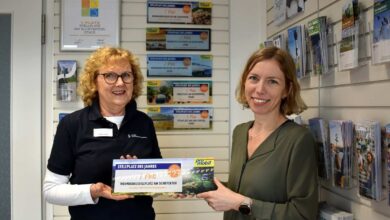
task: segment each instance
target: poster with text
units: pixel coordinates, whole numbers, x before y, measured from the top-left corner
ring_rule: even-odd
[[[148,0],[147,5],[147,23],[160,23],[183,24],[210,25],[211,25],[212,15],[212,2],[189,2],[167,1],[162,1]]]
[[[147,77],[163,77],[167,76],[172,77],[212,77],[212,62],[213,58],[212,55],[179,55],[157,54],[147,54]]]
[[[157,50],[164,51],[211,51],[211,29],[191,28],[146,28],[146,50],[149,51]]]
[[[214,171],[215,163],[214,158],[209,157],[207,158],[175,158],[153,159],[139,159],[135,160],[121,159],[114,159],[112,166],[112,194],[150,195],[153,196],[164,195],[173,195],[169,193],[179,192],[186,195],[195,195],[199,193],[214,190],[217,188],[214,182]]]
[[[147,81],[147,103],[151,105],[174,104],[212,104],[212,81],[170,81],[156,80]]]
[[[62,10],[61,15],[61,50],[66,51],[90,51],[106,45],[115,46],[119,46],[120,14],[120,1],[118,0],[105,1],[97,0],[63,0],[61,6]]]
[[[152,118],[155,127],[157,131],[175,130],[196,129],[211,129],[212,127],[213,110],[209,107],[148,107],[147,110],[148,115]]]

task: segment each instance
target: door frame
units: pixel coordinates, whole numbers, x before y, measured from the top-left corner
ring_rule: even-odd
[[[11,220],[18,220],[26,219],[37,220],[42,220],[41,166],[42,159],[42,117],[41,113],[42,107],[42,65],[41,28],[42,0],[32,0],[28,1],[18,0],[0,0],[0,13],[11,14],[11,57],[10,104],[10,148],[11,198]]]

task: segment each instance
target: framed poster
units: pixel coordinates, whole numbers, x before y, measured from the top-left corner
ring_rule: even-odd
[[[63,51],[89,51],[94,50],[102,46],[119,46],[120,26],[120,0],[100,1],[102,0],[63,0],[61,6],[61,38],[60,49]]]
[[[147,81],[147,104],[151,105],[172,104],[212,104],[212,81],[171,81],[155,80]]]
[[[147,76],[150,77],[212,77],[212,63],[213,55],[181,55],[159,54],[147,54]]]
[[[211,51],[211,29],[201,28],[146,28],[146,50],[149,51],[155,50],[166,51]]]
[[[194,2],[186,1],[188,2],[168,1],[162,1],[148,0],[147,5],[147,23],[159,23],[182,24],[209,25],[211,25],[212,13],[212,2]]]
[[[147,107],[147,113],[152,120],[157,131],[177,130],[200,129],[211,129],[212,127],[213,109],[209,107]]]

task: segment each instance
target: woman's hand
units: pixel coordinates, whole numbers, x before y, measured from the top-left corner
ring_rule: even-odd
[[[131,198],[135,198],[134,197],[133,195],[113,195],[112,192],[112,188],[109,186],[100,182],[91,185],[90,190],[92,199],[94,200],[100,197],[113,200],[122,200]],[[123,155],[119,158],[121,159],[137,159],[137,157],[128,154],[124,156]]]
[[[128,154],[124,156],[123,155],[119,158],[121,159],[138,159],[137,156],[132,156]]]
[[[118,200],[123,200],[131,198],[135,198],[134,197],[133,195],[114,195],[110,192],[112,192],[112,188],[111,187],[100,182],[91,185],[90,190],[92,199],[94,200],[100,197],[102,197],[108,199],[115,200],[120,201]]]
[[[214,181],[218,188],[214,191],[210,191],[198,194],[197,195],[198,198],[202,198],[205,199],[209,206],[213,208],[214,210],[219,211],[238,210],[240,203],[244,201],[245,197],[242,195],[234,192],[229,189],[222,184],[218,179],[214,178]]]

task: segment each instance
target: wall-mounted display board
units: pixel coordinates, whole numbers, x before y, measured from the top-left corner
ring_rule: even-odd
[[[212,77],[212,55],[179,55],[157,54],[147,54],[147,77],[163,77],[167,76],[172,77]]]
[[[212,127],[213,109],[209,107],[147,107],[147,114],[152,118],[155,127],[157,131],[176,130],[199,129],[211,129]]]
[[[173,51],[211,51],[211,29],[191,28],[146,28],[146,50],[149,51],[155,50],[166,51],[172,50]]]
[[[148,0],[147,5],[147,23],[160,23],[183,24],[210,25],[212,20],[212,2],[188,2],[166,1],[162,1]]]
[[[154,80],[152,81],[147,81],[147,103],[151,105],[160,104],[212,104],[212,81],[172,81]]]
[[[61,15],[61,50],[66,51],[91,51],[105,45],[117,46],[119,45],[120,13],[120,0],[103,1],[95,0],[63,0],[61,6],[62,11]]]

